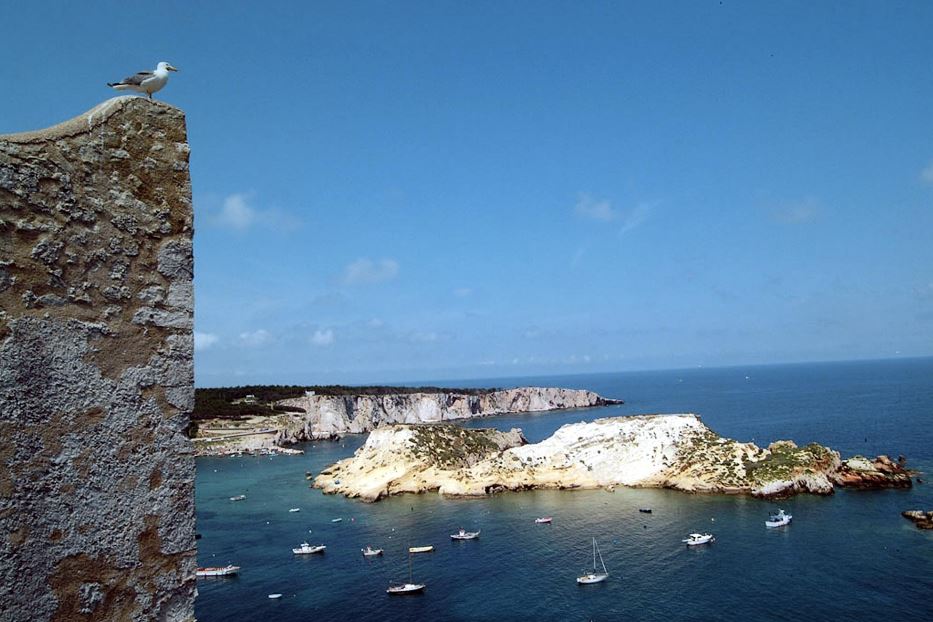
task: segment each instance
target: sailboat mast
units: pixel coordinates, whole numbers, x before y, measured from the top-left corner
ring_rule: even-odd
[[[593,541],[593,567],[594,573],[596,570],[596,541],[594,536]]]

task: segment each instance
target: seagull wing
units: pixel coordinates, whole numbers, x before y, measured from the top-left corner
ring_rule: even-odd
[[[143,81],[153,76],[153,72],[147,71],[143,71],[135,74],[124,79],[117,84],[132,86],[140,86]]]

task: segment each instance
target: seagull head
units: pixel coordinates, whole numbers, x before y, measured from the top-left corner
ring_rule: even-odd
[[[162,61],[164,62],[159,62],[157,66],[157,70],[162,71],[167,71],[176,72],[179,70],[170,64],[170,63]]]

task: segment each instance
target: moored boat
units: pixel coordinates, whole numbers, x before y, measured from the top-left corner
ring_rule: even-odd
[[[300,510],[300,508],[292,508],[288,510],[290,511],[288,512],[292,513],[299,512]]]
[[[593,538],[593,571],[589,573],[577,577],[576,582],[581,585],[598,583],[605,581],[609,575],[600,552],[595,538]],[[596,565],[597,554],[602,568],[602,572],[597,572],[597,563]]]
[[[536,518],[535,521],[536,524],[550,524],[553,520],[551,516],[548,516],[544,517]]]
[[[688,546],[693,546],[705,544],[715,541],[714,535],[710,534],[690,533],[686,539],[681,541]]]
[[[409,553],[421,553],[432,552],[434,548],[432,544],[427,546],[423,546],[411,547],[409,549]]]
[[[389,586],[386,591],[389,595],[397,595],[418,593],[423,591],[427,585],[423,584],[405,583],[403,584],[394,584]]]
[[[274,594],[269,594],[268,597],[270,599],[279,599],[283,596],[282,595],[281,593],[272,593]]]
[[[652,509],[650,508],[639,508],[639,512],[642,513],[650,514],[652,513]]]
[[[774,528],[784,526],[790,524],[792,520],[792,515],[785,513],[783,509],[779,509],[776,513],[772,513],[765,522],[766,528]]]
[[[228,565],[223,567],[198,567],[196,570],[196,576],[202,577],[215,576],[230,576],[235,575],[240,571],[240,566],[232,565]]]
[[[476,539],[480,536],[480,531],[472,532],[468,532],[461,528],[460,528],[458,533],[450,535],[451,539],[456,540],[469,540]]]
[[[229,498],[231,502],[232,501],[239,501],[247,499],[245,494],[241,494]]]
[[[402,583],[390,584],[386,591],[390,595],[399,595],[414,594],[422,592],[427,585],[423,583],[415,583],[412,578],[412,556],[410,548],[409,559],[409,581],[406,583]]]
[[[307,542],[303,542],[299,547],[292,549],[294,554],[311,554],[322,553],[326,551],[326,546],[322,544],[320,545],[311,545]]]
[[[381,556],[383,553],[383,549],[372,549],[369,545],[364,549],[360,549],[364,557],[368,557]]]

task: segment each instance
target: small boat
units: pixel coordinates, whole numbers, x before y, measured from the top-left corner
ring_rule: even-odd
[[[344,519],[340,518],[333,518],[335,519],[331,519],[332,524],[333,523],[337,523],[342,521]]]
[[[536,524],[549,524],[553,521],[551,516],[547,516],[545,517],[536,518],[535,521]]]
[[[457,534],[450,534],[451,539],[456,540],[469,540],[476,539],[480,536],[480,531],[472,532],[468,532],[461,528]]]
[[[272,594],[269,594],[268,597],[270,599],[278,599],[282,597],[282,594],[280,593],[276,593]]]
[[[792,515],[785,513],[783,509],[779,509],[777,513],[771,513],[768,520],[764,521],[767,528],[774,528],[784,526],[790,524],[792,520]]]
[[[409,553],[421,553],[432,552],[434,548],[432,544],[427,546],[423,546],[411,547],[409,549]]]
[[[306,542],[304,542],[298,547],[292,549],[294,554],[298,554],[300,555],[307,554],[311,554],[322,553],[326,550],[326,546],[322,544],[313,546]]]
[[[198,567],[196,570],[196,576],[202,577],[213,576],[229,576],[236,575],[240,569],[240,566],[230,565],[222,567]]]
[[[642,513],[650,514],[652,513],[652,509],[650,508],[639,508],[639,512]]]
[[[712,534],[708,534],[690,533],[687,539],[681,540],[688,546],[693,546],[705,544],[713,542],[715,539]]]
[[[290,511],[288,512],[292,513],[299,512],[300,510],[300,508],[292,508],[288,510]]]
[[[369,545],[364,549],[360,549],[364,557],[370,557],[381,556],[383,553],[383,549],[372,549]]]
[[[246,499],[246,495],[244,494],[239,494],[241,495],[234,496],[229,498],[230,501],[241,501]]]
[[[593,547],[593,572],[577,577],[576,582],[581,585],[599,583],[604,581],[608,578],[609,574],[599,551],[595,537],[592,541]],[[601,573],[597,572],[597,566],[596,564],[597,554],[603,571]]]
[[[424,591],[426,584],[420,583],[414,583],[412,577],[412,559],[411,550],[410,548],[409,561],[409,581],[406,583],[401,583],[391,584],[386,591],[388,595],[402,595],[419,593]],[[426,547],[418,547],[422,549]]]

